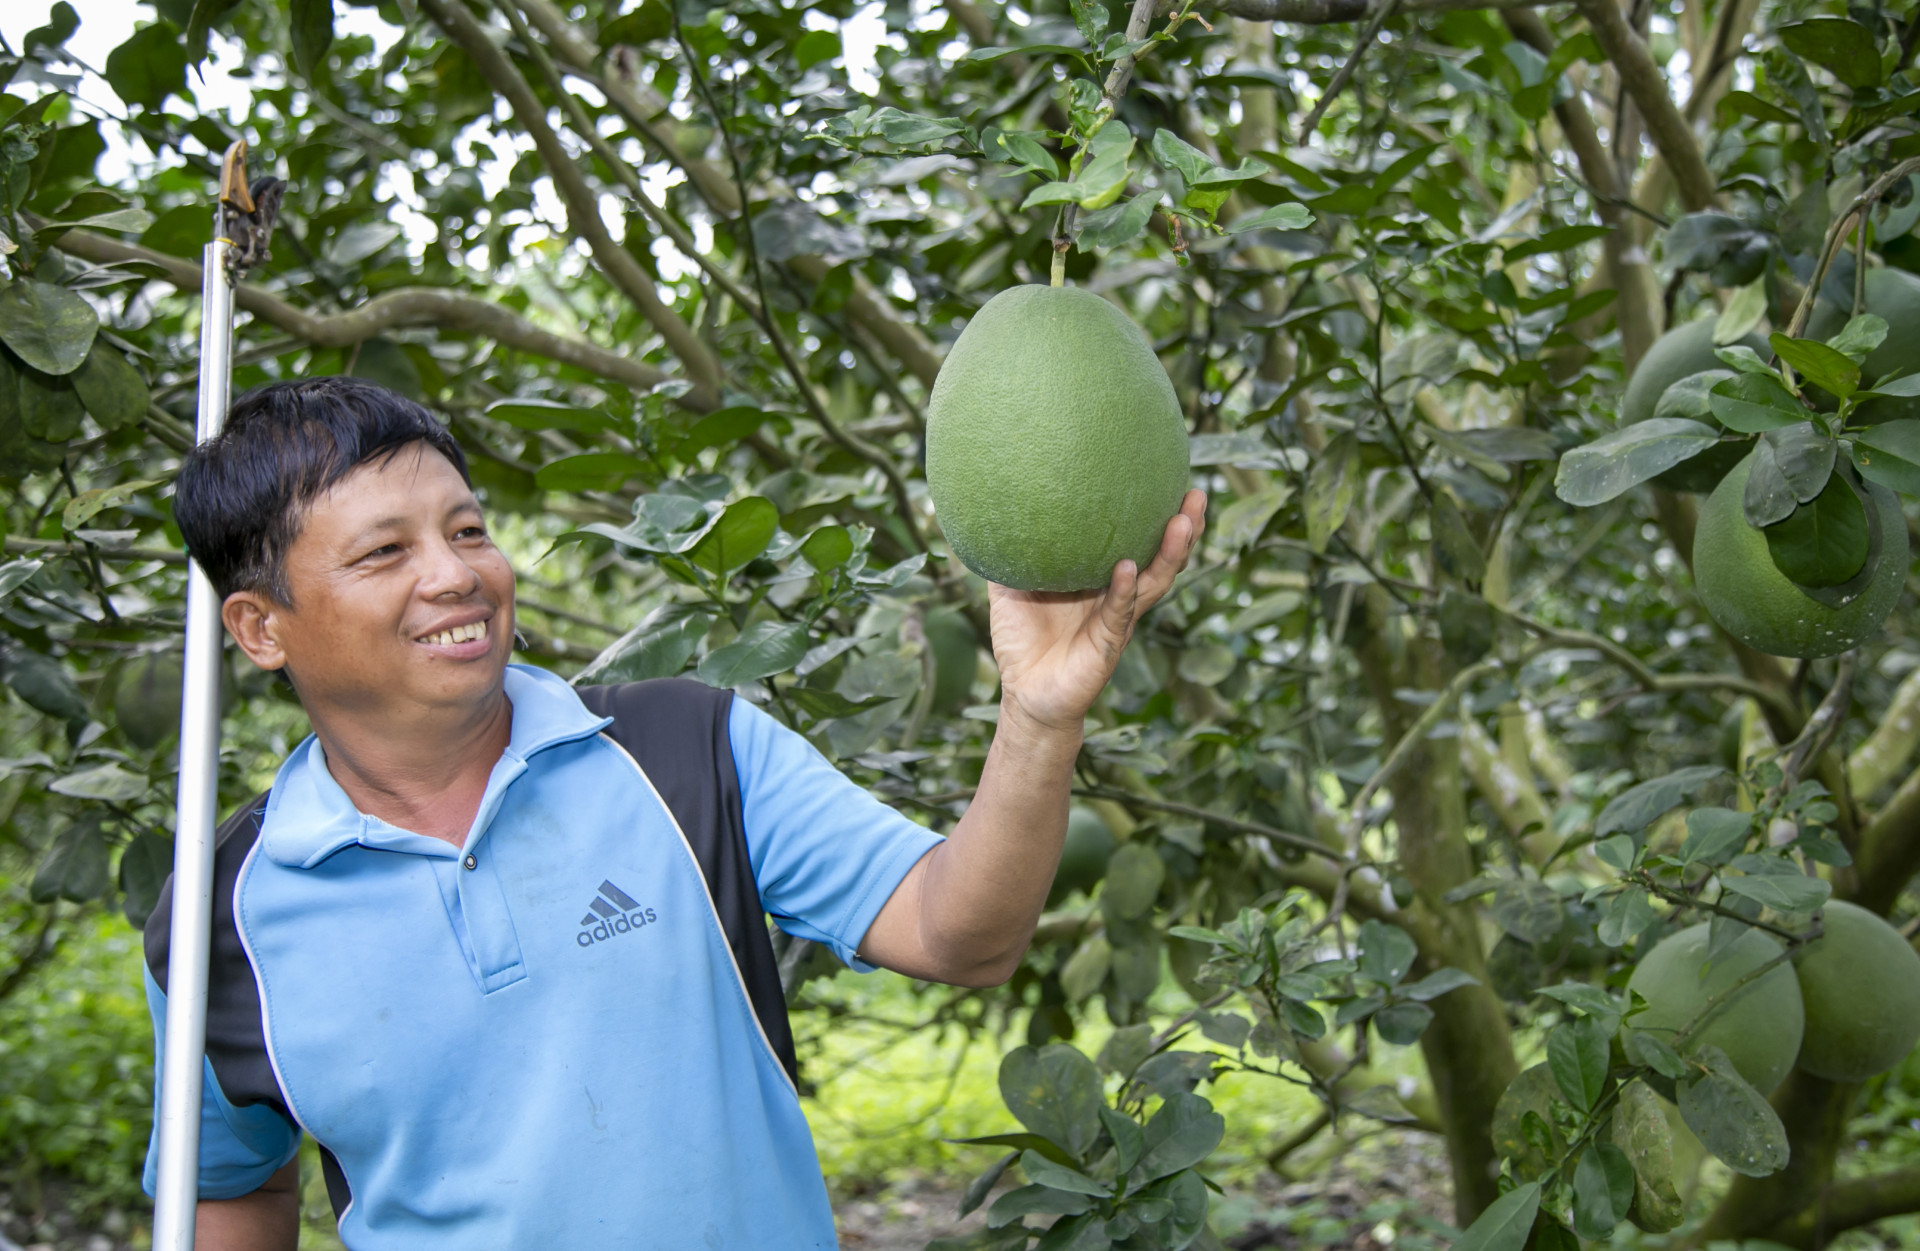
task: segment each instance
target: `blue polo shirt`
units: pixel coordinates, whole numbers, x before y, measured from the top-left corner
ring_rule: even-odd
[[[505,675],[513,730],[461,847],[360,814],[329,772],[318,740],[309,737],[286,759],[222,906],[257,992],[259,1055],[208,1059],[202,1113],[200,1195],[225,1199],[251,1192],[294,1156],[302,1129],[319,1141],[349,1198],[339,1220],[342,1240],[352,1248],[595,1246],[666,1248],[834,1248],[837,1239],[824,1185],[795,1088],[753,1010],[699,866],[657,786],[562,679],[515,665]],[[788,933],[825,943],[849,964],[869,926],[904,875],[940,838],[867,795],[796,734],[740,698],[723,713],[751,867],[762,904]],[[221,1082],[251,1067],[272,1097],[232,1098]],[[159,1040],[166,999],[150,968],[147,988]],[[158,1161],[150,1146],[144,1186],[152,1193]]]

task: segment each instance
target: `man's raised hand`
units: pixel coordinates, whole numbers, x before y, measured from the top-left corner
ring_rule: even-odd
[[[1109,680],[1139,617],[1166,594],[1189,559],[1204,529],[1207,496],[1199,489],[1189,490],[1179,511],[1168,523],[1157,553],[1144,571],[1128,559],[1117,563],[1107,589],[1078,592],[1027,592],[990,584],[992,645],[1002,678],[1002,717],[1012,714],[1046,728],[1079,730],[1083,717]]]

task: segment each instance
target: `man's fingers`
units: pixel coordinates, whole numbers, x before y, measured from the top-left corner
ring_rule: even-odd
[[[1132,560],[1124,560],[1116,564],[1110,586],[1101,601],[1100,615],[1102,623],[1115,638],[1123,641],[1127,638],[1134,618],[1142,580],[1137,567]]]
[[[1159,549],[1149,567],[1140,575],[1138,593],[1140,612],[1151,606],[1166,593],[1185,566],[1204,531],[1207,497],[1204,491],[1193,489],[1184,498],[1181,509],[1168,523]]]

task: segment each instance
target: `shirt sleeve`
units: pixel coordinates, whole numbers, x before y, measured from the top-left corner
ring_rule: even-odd
[[[823,943],[852,968],[865,973],[875,968],[854,955],[869,927],[909,869],[943,838],[885,805],[840,772],[805,739],[744,699],[734,698],[729,720],[729,737],[742,800],[743,823],[751,862],[764,907],[787,934]]]
[[[230,1103],[219,1085],[210,1061],[203,1060],[198,1179],[199,1198],[217,1200],[237,1198],[256,1190],[297,1154],[300,1138],[298,1127],[266,1103],[237,1107]],[[145,990],[154,1028],[155,1048],[154,1124],[142,1179],[143,1190],[151,1198],[157,1189],[159,1158],[159,1095],[164,1065],[165,996],[149,972],[145,975]]]

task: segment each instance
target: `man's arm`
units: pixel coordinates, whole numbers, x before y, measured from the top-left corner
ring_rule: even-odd
[[[195,1251],[296,1251],[299,1223],[297,1158],[274,1173],[258,1190],[231,1200],[201,1200],[196,1208]]]
[[[1067,820],[1073,764],[1081,745],[1084,716],[1107,683],[1140,615],[1169,590],[1204,528],[1205,495],[1195,489],[1166,528],[1160,550],[1144,572],[1122,561],[1107,590],[1071,594],[1018,592],[991,586],[993,645],[1003,681],[999,720],[974,800],[949,837],[921,858],[896,888],[859,945],[863,959],[914,977],[970,986],[998,985],[1013,974],[1030,941],[1058,864]]]

